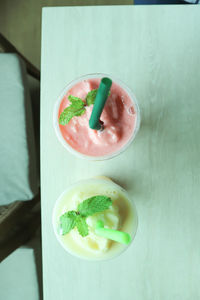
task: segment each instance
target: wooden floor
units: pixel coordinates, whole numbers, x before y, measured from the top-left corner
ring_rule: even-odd
[[[38,0],[19,0],[15,1],[11,0],[0,0],[0,32],[6,36],[18,49],[21,52],[34,64],[38,67],[40,67],[40,56],[41,34],[41,10],[43,6],[72,6],[79,5],[83,6],[92,5],[129,5],[133,4],[133,0],[44,0],[46,1]]]

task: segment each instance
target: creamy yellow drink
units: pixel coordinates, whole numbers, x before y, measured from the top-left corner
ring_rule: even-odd
[[[104,227],[128,233],[131,237],[132,240],[135,235],[137,227],[137,215],[135,207],[131,199],[130,200],[127,192],[118,185],[113,182],[102,177],[102,178],[91,179],[79,182],[71,186],[60,196],[55,205],[53,213],[53,222],[54,230],[58,240],[65,249],[70,253],[81,258],[92,260],[102,260],[112,258],[125,250],[128,246],[98,235],[97,234],[95,229],[98,221],[103,221]],[[77,211],[77,209],[85,199],[89,199],[97,195],[98,197],[105,196],[112,200],[111,204],[108,208],[101,212],[96,213],[87,217],[86,220],[88,231],[87,235],[82,237],[76,226],[66,234],[63,234],[63,230],[61,226],[61,216],[67,212],[72,211]]]

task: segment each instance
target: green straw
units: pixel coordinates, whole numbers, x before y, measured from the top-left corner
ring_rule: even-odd
[[[102,78],[102,79],[99,86],[95,100],[94,105],[91,116],[89,122],[90,129],[91,128],[96,130],[100,130],[102,127],[99,121],[100,121],[100,117],[107,99],[112,84],[112,80],[108,78],[104,77],[106,78]]]
[[[121,231],[105,228],[104,229],[104,225],[103,221],[99,220],[96,224],[95,233],[98,235],[106,238],[126,245],[130,243],[131,241],[131,236],[127,233]]]

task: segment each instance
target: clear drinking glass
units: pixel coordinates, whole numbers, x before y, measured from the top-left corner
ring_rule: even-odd
[[[78,240],[87,238],[81,237],[77,232],[75,236],[71,232],[65,235],[60,235],[60,216],[69,210],[70,205],[76,201],[76,197],[82,196],[81,202],[87,198],[97,195],[104,195],[109,197],[112,199],[113,203],[117,208],[119,220],[119,230],[126,232],[131,235],[131,242],[132,242],[136,234],[138,223],[137,211],[132,198],[128,194],[122,187],[115,183],[107,177],[96,178],[80,181],[70,186],[58,197],[53,210],[52,221],[55,234],[62,247],[69,253],[79,258],[93,261],[97,261],[111,259],[117,256],[126,250],[131,244],[126,245],[115,242],[112,242],[110,246],[106,252],[99,253],[97,248],[92,249],[84,248],[84,244],[82,244],[82,240]]]
[[[128,146],[132,143],[135,138],[140,126],[140,111],[137,100],[135,96],[129,88],[120,80],[115,78],[111,75],[100,73],[97,73],[93,74],[88,74],[80,77],[72,81],[65,87],[55,103],[53,114],[53,123],[57,137],[61,144],[71,153],[80,158],[97,161],[98,160],[103,160],[110,159],[118,155],[127,149]],[[102,78],[104,77],[108,77],[112,79],[112,81],[124,89],[129,96],[132,101],[133,105],[136,115],[136,120],[134,128],[132,134],[130,138],[125,145],[124,145],[118,150],[109,154],[108,154],[101,156],[91,156],[83,154],[74,149],[64,138],[60,130],[59,126],[58,117],[59,109],[61,102],[63,98],[67,92],[69,90],[75,85],[78,83],[88,79],[97,78]]]

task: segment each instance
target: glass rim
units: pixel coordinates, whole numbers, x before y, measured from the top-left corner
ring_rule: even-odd
[[[140,110],[137,99],[131,89],[122,81],[109,74],[103,73],[90,73],[92,74],[87,74],[80,76],[73,80],[68,83],[63,89],[57,98],[57,99],[54,106],[53,113],[53,126],[55,130],[57,138],[64,147],[66,149],[72,154],[80,158],[92,161],[100,161],[107,160],[113,158],[117,156],[126,150],[133,141],[135,138],[140,127],[141,117]],[[94,156],[86,155],[76,150],[65,140],[60,131],[58,119],[58,113],[60,105],[61,102],[67,91],[77,83],[84,80],[92,78],[97,78],[101,77],[110,77],[114,82],[118,84],[126,91],[130,98],[134,106],[134,108],[136,112],[136,122],[131,136],[127,143],[115,152],[101,156]]]

